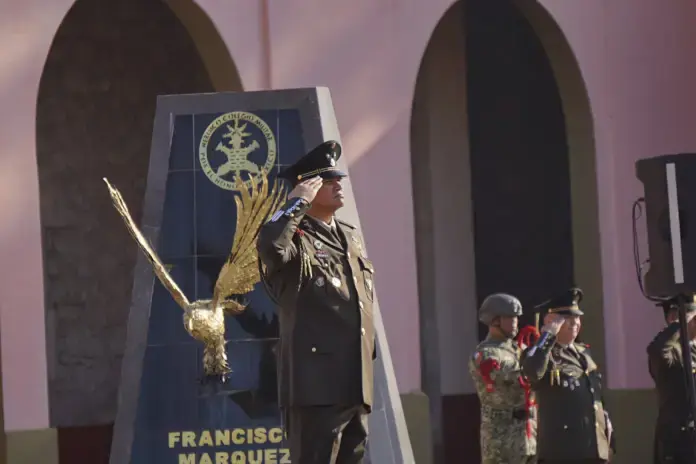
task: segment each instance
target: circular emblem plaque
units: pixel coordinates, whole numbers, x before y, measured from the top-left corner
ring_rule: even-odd
[[[224,114],[216,118],[206,129],[201,138],[199,146],[199,161],[202,169],[208,178],[216,185],[221,188],[234,191],[238,190],[234,179],[237,174],[242,174],[247,188],[252,186],[253,176],[270,172],[274,165],[277,153],[276,141],[272,130],[264,120],[252,113],[238,111]]]

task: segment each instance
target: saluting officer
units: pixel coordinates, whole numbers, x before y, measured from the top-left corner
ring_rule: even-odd
[[[582,312],[578,305],[584,295],[580,289],[573,288],[558,297],[548,301],[536,308],[548,310],[538,342],[524,353],[522,364],[523,370],[535,391],[538,410],[537,456],[540,463],[608,463],[614,450],[613,428],[603,404],[602,377],[587,345],[575,341],[580,329]]]
[[[264,278],[269,290],[279,306],[280,339],[278,349],[279,401],[284,413],[292,462],[296,464],[363,463],[367,436],[367,417],[373,402],[373,361],[375,357],[375,336],[373,322],[374,270],[355,227],[335,217],[335,212],[345,204],[341,180],[347,175],[335,167],[342,151],[339,142],[328,141],[315,148],[296,163],[280,173],[280,177],[290,180],[294,187],[286,203],[261,230],[257,245]]]
[[[667,327],[660,331],[647,347],[650,373],[655,383],[658,397],[659,409],[655,431],[654,464],[694,464],[696,443],[693,425],[690,422],[690,410],[687,395],[683,357],[679,331],[678,308],[682,298],[676,297],[662,303]],[[687,324],[687,331],[690,341],[692,366],[696,368],[696,348],[693,342],[696,338],[696,304],[691,297],[691,301],[685,304]]]
[[[522,306],[520,301],[510,294],[497,293],[489,296],[484,300],[479,310],[479,320],[489,327],[488,335],[477,347],[475,352],[469,361],[469,371],[474,381],[481,406],[481,415],[480,438],[482,464],[531,464],[536,462],[536,420],[533,402],[522,374],[520,362],[521,349],[514,339],[518,332],[518,317],[522,315]]]

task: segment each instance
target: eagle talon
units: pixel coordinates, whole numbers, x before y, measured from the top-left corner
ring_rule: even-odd
[[[203,375],[200,379],[201,385],[222,384],[226,384],[229,380],[229,374],[211,374],[207,375]]]

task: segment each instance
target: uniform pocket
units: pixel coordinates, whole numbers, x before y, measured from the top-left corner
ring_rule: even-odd
[[[362,273],[362,277],[364,282],[365,290],[367,296],[371,302],[374,298],[374,268],[372,262],[366,258],[358,257]]]

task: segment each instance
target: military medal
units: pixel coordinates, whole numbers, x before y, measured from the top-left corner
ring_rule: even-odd
[[[568,381],[566,380],[564,380],[562,384],[564,388],[567,388],[568,386]]]
[[[315,239],[314,246],[317,250],[321,250],[323,246],[323,243],[320,241]]]
[[[332,277],[331,280],[332,285],[337,288],[340,288],[341,286],[341,280],[337,277]]]
[[[328,251],[319,249],[315,253],[315,257],[319,259],[324,259],[329,257],[329,255]]]
[[[325,283],[325,281],[323,277],[322,276],[318,276],[315,282],[316,286],[321,287],[323,287]]]

